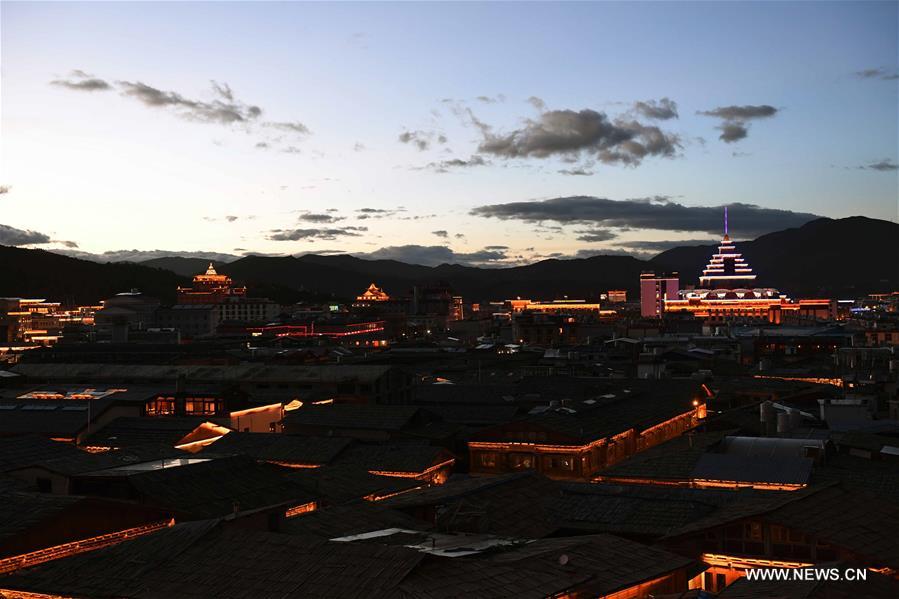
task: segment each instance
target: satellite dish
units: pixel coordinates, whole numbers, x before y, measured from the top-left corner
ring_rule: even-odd
[[[558,561],[561,566],[564,566],[568,564],[570,560],[569,561],[569,557],[567,554],[563,554],[559,557]]]

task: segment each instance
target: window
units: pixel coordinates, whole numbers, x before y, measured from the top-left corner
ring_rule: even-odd
[[[479,464],[483,467],[490,468],[494,468],[496,465],[496,454],[492,452],[485,452],[479,454],[478,459]]]
[[[511,453],[508,457],[508,462],[511,468],[516,469],[529,469],[533,468],[533,457],[531,454],[521,453]]]
[[[175,401],[174,397],[158,397],[146,403],[146,414],[149,416],[154,416],[171,415],[175,414]]]
[[[185,402],[185,413],[189,415],[216,415],[216,400],[213,398],[187,398]]]

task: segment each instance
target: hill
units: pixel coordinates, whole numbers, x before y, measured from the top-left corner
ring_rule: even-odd
[[[98,263],[69,257],[41,250],[0,246],[0,296],[42,298],[67,304],[92,304],[116,294],[134,288],[165,301],[174,301],[177,286],[188,284],[189,280],[170,271],[129,263]]]
[[[853,297],[874,292],[892,291],[899,287],[899,224],[862,217],[852,217],[841,219],[818,219],[799,227],[767,234],[752,241],[739,242],[737,246],[757,275],[758,286],[769,286],[782,290],[795,297]],[[716,246],[676,247],[658,255],[650,261],[659,270],[669,269],[680,272],[682,281],[695,281]]]
[[[217,269],[249,287],[251,294],[287,303],[303,299],[352,298],[373,281],[393,295],[406,293],[414,284],[445,281],[470,302],[519,296],[549,299],[565,296],[591,298],[608,289],[627,289],[633,298],[638,291],[639,275],[644,270],[674,270],[680,272],[682,284],[694,284],[716,246],[674,247],[647,261],[625,256],[599,256],[583,259],[543,261],[524,266],[490,269],[444,264],[433,268],[390,260],[366,260],[347,255],[284,257],[248,256],[227,264],[217,264]],[[838,219],[818,219],[797,228],[767,234],[752,241],[738,242],[738,247],[759,277],[757,285],[774,287],[794,297],[855,297],[899,288],[899,224],[861,217]],[[205,271],[208,261],[191,258],[161,258],[139,264],[119,263],[99,264],[37,250],[0,247],[0,264],[4,265],[0,282],[0,295],[44,297],[87,304],[134,287],[167,301],[174,300],[175,286],[189,283],[187,276]],[[171,270],[149,267],[166,265]]]

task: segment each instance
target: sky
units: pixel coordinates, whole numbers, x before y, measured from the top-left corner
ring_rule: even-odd
[[[493,266],[602,254],[652,255],[675,245],[705,243],[722,236],[724,205],[729,206],[731,237],[749,239],[819,218],[855,216],[899,221],[899,114],[899,2],[369,3],[231,2],[81,3],[1,2],[0,24],[0,244],[42,248],[100,260],[140,260],[170,254],[230,260],[246,254],[346,253],[433,265],[445,262]]]

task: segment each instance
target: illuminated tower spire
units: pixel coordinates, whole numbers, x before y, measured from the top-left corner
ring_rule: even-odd
[[[728,222],[728,209],[726,205],[724,208],[724,239],[727,240],[729,239]]]
[[[734,244],[729,237],[728,209],[725,205],[724,218],[724,236],[718,248],[718,252],[713,255],[700,276],[700,287],[733,287],[750,286],[754,283],[756,276],[740,253],[738,253]]]

